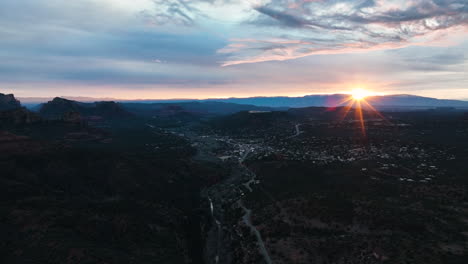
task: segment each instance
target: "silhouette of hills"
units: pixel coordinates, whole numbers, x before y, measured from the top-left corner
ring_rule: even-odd
[[[65,116],[71,113],[77,113],[83,117],[98,117],[106,119],[124,118],[131,117],[132,114],[123,109],[121,105],[113,101],[105,102],[84,103],[57,97],[39,107],[39,114],[43,117],[49,119],[61,119]]]
[[[224,107],[221,105],[201,105],[194,104],[195,102],[206,103],[230,103],[261,107],[275,107],[290,108],[309,107],[313,106],[318,107],[335,107],[344,105],[343,101],[351,96],[347,94],[325,94],[323,95],[309,95],[297,97],[276,96],[268,97],[228,98],[200,99],[153,99],[131,100],[108,98],[74,97],[66,97],[70,100],[83,102],[104,101],[111,101],[129,104],[156,104],[155,107],[161,104],[192,104],[195,111],[201,110],[204,111],[207,109],[200,109],[200,107]],[[445,107],[468,108],[468,101],[441,99],[405,94],[393,94],[395,95],[371,96],[366,98],[367,101],[380,108],[428,108]],[[33,107],[41,102],[49,101],[51,98],[21,98],[27,107]]]
[[[16,109],[21,107],[20,101],[15,98],[13,94],[4,94],[0,93],[0,111],[11,110]]]

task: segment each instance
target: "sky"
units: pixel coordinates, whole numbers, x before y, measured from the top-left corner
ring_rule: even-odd
[[[0,93],[13,93],[19,97],[81,96],[127,99],[211,98],[264,96],[300,96],[308,94],[339,93],[358,88],[366,89],[378,94],[411,94],[434,97],[468,100],[468,0],[462,0],[72,0],[0,0]]]

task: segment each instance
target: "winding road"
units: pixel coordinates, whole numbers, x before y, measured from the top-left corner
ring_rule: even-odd
[[[249,227],[251,232],[255,235],[259,249],[260,253],[264,259],[267,264],[271,264],[273,263],[260,233],[256,227],[252,222],[251,218],[252,210],[245,207],[243,203],[241,197],[238,202],[239,207],[243,209],[245,213],[242,218],[244,223]],[[253,177],[247,182],[242,184],[251,192],[254,190],[249,186],[256,181],[256,174],[249,169],[248,167],[243,164],[243,162],[250,152],[248,150],[239,160],[239,164],[246,172]]]
[[[245,213],[243,217],[242,216],[243,221],[250,229],[250,230],[256,237],[260,252],[264,259],[267,264],[271,264],[273,263],[269,254],[267,250],[264,242],[259,231],[258,230],[252,223],[251,217],[252,211],[251,209],[246,208],[243,204],[241,199],[238,201],[239,207],[243,209]]]
[[[300,130],[300,126],[303,124],[296,124],[295,127],[295,134],[291,136],[287,137],[289,138],[293,138],[298,136],[304,132]]]
[[[218,238],[217,247],[216,251],[215,262],[216,264],[219,263],[219,247],[221,240],[221,222],[215,217],[214,212],[214,207],[212,199],[208,195],[208,199],[210,203],[210,209],[211,215],[213,219],[217,226]]]
[[[243,209],[244,213],[245,213],[242,218],[243,222],[248,226],[251,232],[255,235],[259,249],[260,254],[263,256],[264,260],[267,264],[272,264],[273,262],[269,254],[264,241],[261,234],[257,228],[252,222],[251,215],[252,217],[252,210],[246,207],[243,202],[241,197],[237,202],[239,207]],[[245,160],[251,152],[250,150],[246,150],[239,158],[239,164],[242,169],[246,171],[246,173],[252,176],[249,181],[242,184],[244,186],[251,192],[255,191],[251,188],[251,184],[255,183],[257,178],[255,173],[251,171],[248,167],[243,164]],[[299,129],[302,124],[295,124],[295,134],[287,138],[293,138],[298,136],[304,132]],[[214,217],[213,210],[213,204],[211,198],[207,197],[210,201],[211,212],[214,220],[218,225],[218,230],[220,230],[221,226],[218,220]],[[216,262],[217,264],[219,259],[216,255]]]

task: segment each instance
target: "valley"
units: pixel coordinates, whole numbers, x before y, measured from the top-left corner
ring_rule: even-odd
[[[353,109],[304,108],[276,111],[243,111],[227,114],[197,113],[177,106],[154,111],[151,105],[142,116],[118,104],[81,105],[74,102],[56,100],[45,116],[20,108],[4,112],[0,136],[2,193],[0,230],[4,238],[2,263],[48,260],[52,263],[60,263],[65,259],[70,263],[100,263],[104,260],[115,263],[338,263],[346,261],[350,263],[464,263],[466,259],[468,225],[466,165],[468,161],[468,120],[463,112],[441,111],[384,112],[380,115],[364,111],[365,134]],[[21,119],[10,118],[19,111],[35,118]],[[343,111],[351,113],[341,119]]]

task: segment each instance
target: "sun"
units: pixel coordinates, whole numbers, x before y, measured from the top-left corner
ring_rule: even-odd
[[[377,115],[386,122],[390,123],[377,109],[372,106],[367,97],[375,96],[377,94],[371,91],[360,88],[356,88],[344,94],[349,94],[338,104],[342,107],[342,111],[340,119],[340,123],[346,119],[347,115],[354,112],[355,118],[353,119],[357,121],[360,125],[361,131],[363,136],[366,136],[365,115],[369,116],[369,114]]]
[[[370,95],[370,92],[366,90],[359,88],[351,91],[350,93],[352,97],[352,99],[357,100],[355,101],[360,101],[364,99]]]

